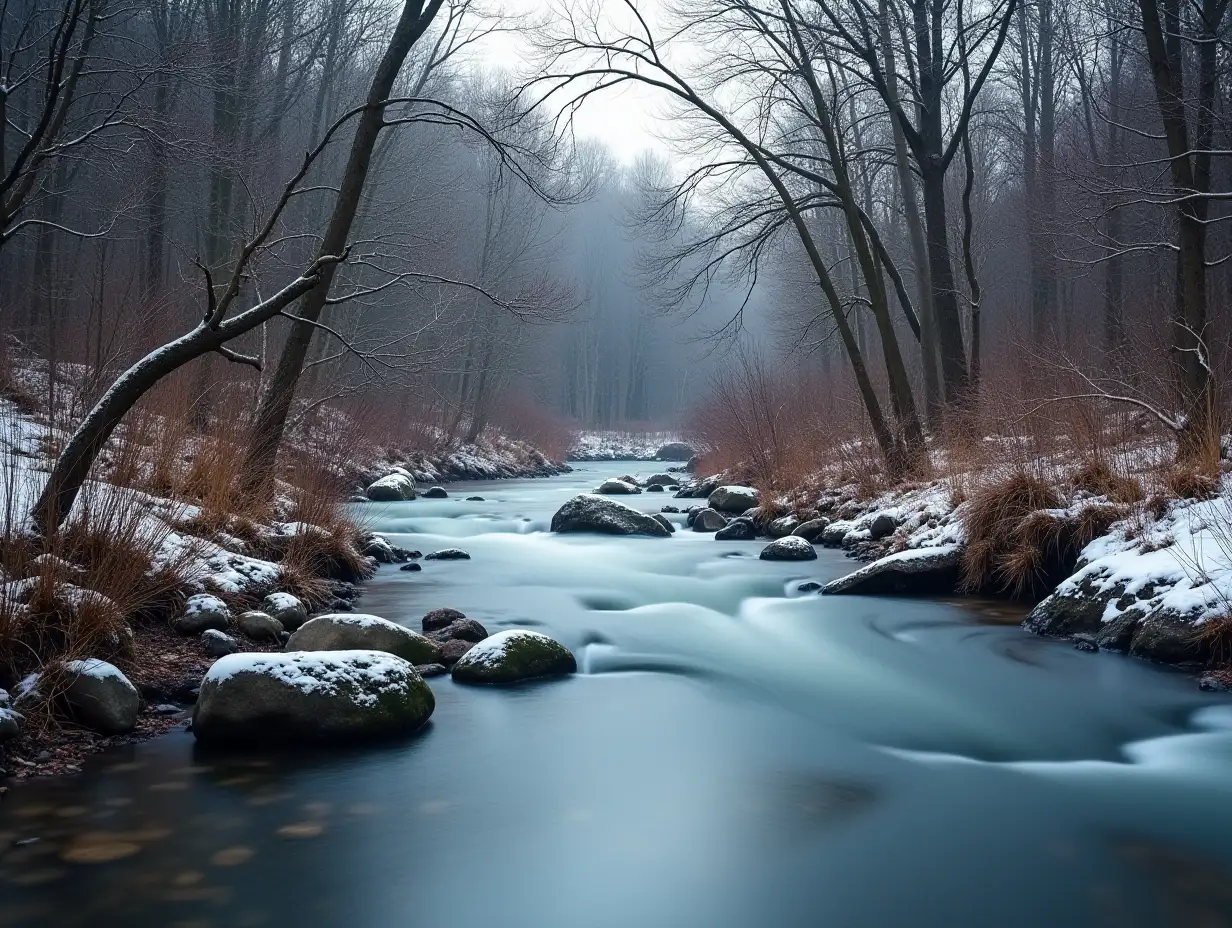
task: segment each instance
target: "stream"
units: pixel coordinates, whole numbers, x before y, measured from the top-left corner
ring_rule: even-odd
[[[661,466],[618,461],[583,465],[561,478],[453,485],[450,499],[356,507],[366,526],[411,549],[463,547],[471,561],[427,562],[419,574],[382,566],[357,608],[414,627],[429,609],[451,605],[488,628],[533,627],[563,641],[579,659],[576,677],[506,689],[465,688],[442,676],[431,680],[438,704],[429,727],[407,742],[324,752],[210,754],[184,732],[100,756],[79,777],[16,784],[0,805],[0,926],[505,926],[511,928],[674,926],[1232,926],[1232,700],[1199,692],[1192,678],[1117,655],[1084,653],[1020,630],[1023,609],[1010,603],[818,596],[795,589],[804,581],[825,582],[854,568],[838,550],[802,564],[758,561],[763,542],[722,542],[684,530],[669,539],[548,534],[547,525],[560,503],[611,475],[655,473]],[[677,501],[665,492],[628,500],[648,512]]]

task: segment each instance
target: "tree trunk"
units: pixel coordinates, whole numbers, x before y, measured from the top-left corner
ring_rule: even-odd
[[[345,250],[351,227],[358,210],[374,147],[384,122],[385,105],[397,76],[411,48],[431,22],[444,0],[406,0],[393,37],[381,60],[366,99],[367,108],[360,115],[333,213],[320,247],[319,255],[341,254]],[[322,271],[322,284],[311,292],[299,308],[298,316],[310,321],[293,323],[274,375],[263,397],[250,435],[241,486],[243,493],[254,494],[263,490],[271,476],[291,405],[314,329],[310,323],[318,320],[325,306],[336,267],[331,264]]]

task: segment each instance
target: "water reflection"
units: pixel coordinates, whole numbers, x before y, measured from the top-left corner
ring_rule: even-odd
[[[437,711],[428,730],[410,740],[364,749],[270,755],[204,753],[182,732],[96,760],[81,778],[21,784],[0,804],[0,925],[572,926],[1087,925],[1228,924],[1232,841],[1232,708],[1175,674],[1106,654],[1087,654],[1021,633],[1016,609],[1006,604],[818,597],[794,589],[840,575],[851,563],[833,551],[806,565],[760,563],[757,543],[723,543],[689,532],[662,541],[553,536],[541,531],[561,499],[631,465],[620,463],[548,481],[463,488],[485,501],[425,500],[366,511],[378,530],[427,532],[398,540],[425,552],[457,544],[473,554],[469,563],[431,563],[418,575],[386,568],[366,593],[362,608],[410,624],[431,607],[454,605],[494,629],[535,624],[574,648],[582,673],[570,680],[503,691],[461,688],[436,677]],[[649,511],[666,501],[649,494],[633,501]]]

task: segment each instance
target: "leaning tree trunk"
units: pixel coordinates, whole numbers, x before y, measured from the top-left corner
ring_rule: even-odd
[[[384,123],[385,105],[400,70],[411,48],[426,30],[444,0],[432,0],[425,6],[424,0],[406,0],[394,35],[378,67],[366,99],[367,106],[360,116],[333,214],[320,247],[320,255],[343,254],[359,207],[375,144]],[[252,495],[261,491],[268,483],[286,427],[288,415],[317,322],[326,304],[336,265],[328,265],[322,272],[322,285],[311,292],[299,308],[298,316],[307,321],[294,323],[283,349],[276,371],[263,397],[252,428],[242,473],[241,492]]]

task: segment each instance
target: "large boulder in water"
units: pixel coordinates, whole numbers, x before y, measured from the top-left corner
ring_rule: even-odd
[[[435,706],[434,694],[411,663],[382,651],[347,650],[272,654],[254,653],[234,654],[217,660],[205,675],[193,716],[193,734],[204,743],[303,743],[368,739],[413,733],[429,719]]]
[[[591,494],[581,494],[566,502],[554,515],[551,524],[551,531],[560,533],[573,532],[593,532],[620,535],[647,535],[655,537],[670,537],[671,533],[652,517],[622,503]]]
[[[285,647],[285,651],[342,651],[354,649],[380,651],[396,655],[413,664],[427,664],[439,662],[440,650],[435,642],[405,627],[373,615],[353,613],[339,613],[319,616],[310,620],[292,634]]]
[[[962,563],[962,547],[955,543],[942,546],[901,551],[875,561],[850,574],[829,583],[823,589],[824,594],[909,595],[936,595],[953,593],[959,581]]]
[[[370,501],[383,502],[394,502],[412,500],[416,498],[415,481],[407,472],[395,472],[379,479],[371,484],[366,488],[365,495]]]
[[[683,442],[671,442],[661,446],[655,454],[655,461],[687,462],[692,459],[697,453],[693,447]]]
[[[799,536],[789,535],[769,544],[760,552],[760,560],[794,561],[815,560],[817,556],[812,544]]]
[[[692,522],[692,530],[699,533],[716,532],[723,528],[727,525],[727,520],[712,508],[704,508],[694,514]]]
[[[625,495],[640,494],[643,490],[635,483],[623,478],[613,478],[604,481],[594,492],[603,495]]]
[[[119,669],[109,663],[95,659],[69,661],[64,665],[65,683],[59,697],[73,719],[84,727],[106,735],[125,734],[136,726],[140,700],[138,691]]]
[[[739,541],[754,540],[758,533],[752,520],[742,517],[737,517],[731,521],[717,532],[715,536],[716,540],[725,541]]]
[[[665,487],[677,484],[677,479],[672,474],[656,474],[651,476],[644,481],[645,485],[649,488],[654,486]]]
[[[510,629],[491,636],[470,648],[453,667],[452,676],[457,682],[483,684],[508,684],[536,678],[564,675],[576,672],[576,660],[570,651],[557,641],[540,633],[522,629]]]
[[[740,514],[758,505],[759,495],[758,491],[752,488],[740,486],[720,486],[710,493],[707,500],[709,507],[722,513],[731,513]]]
[[[795,529],[800,523],[798,518],[793,515],[787,515],[771,520],[767,525],[767,533],[771,538],[776,539],[793,534]]]

